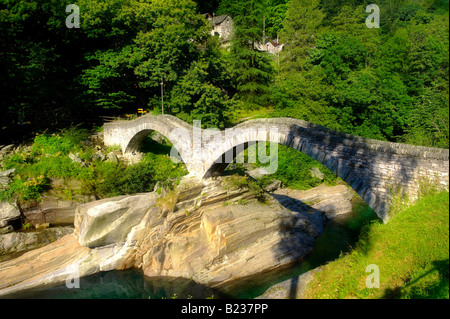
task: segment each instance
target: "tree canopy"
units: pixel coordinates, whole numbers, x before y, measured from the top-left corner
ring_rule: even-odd
[[[0,0],[0,102],[2,127],[16,127],[19,132],[28,124],[35,130],[97,120],[101,116],[134,113],[141,107],[157,114],[161,112],[162,90],[164,95],[164,111],[188,121],[200,119],[204,125],[223,128],[232,123],[235,109],[266,108],[273,110],[268,116],[287,116],[296,117],[350,133],[372,138],[430,146],[448,147],[449,131],[449,5],[448,0],[425,0],[377,1],[380,11],[380,28],[366,28],[368,0],[247,0],[243,1],[217,0],[202,1],[184,0],[79,0],[80,28],[68,28],[65,23],[67,17],[66,4],[56,0],[34,0],[12,1]],[[202,13],[229,14],[233,20],[233,34],[230,46],[224,46],[218,37],[211,34],[211,25]],[[284,45],[279,57],[262,51],[260,43],[277,38]]]

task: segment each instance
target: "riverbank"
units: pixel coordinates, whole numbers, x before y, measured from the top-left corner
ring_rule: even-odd
[[[427,196],[397,215],[387,224],[374,223],[366,227],[363,231],[359,241],[352,251],[338,259],[323,266],[320,272],[316,273],[303,297],[312,298],[340,299],[345,298],[363,298],[378,299],[382,298],[423,299],[449,298],[449,192],[441,192]],[[379,288],[374,288],[367,287],[367,281],[369,277],[369,286],[376,283],[374,278],[369,276],[374,273],[374,264],[379,274]],[[366,270],[370,264],[371,268]]]
[[[199,284],[220,290],[225,293],[242,289],[250,284],[259,283],[273,278],[281,271],[302,260],[312,251],[316,237],[322,232],[327,218],[325,213],[314,207],[327,201],[330,212],[342,212],[342,207],[352,207],[339,202],[350,202],[352,192],[343,185],[318,190],[314,205],[302,204],[302,210],[292,211],[285,207],[269,194],[263,195],[269,197],[260,202],[262,196],[249,187],[246,177],[230,176],[197,185],[198,181],[188,179],[182,181],[175,191],[161,194],[151,193],[117,197],[80,205],[75,213],[75,232],[52,244],[26,253],[18,258],[0,264],[0,277],[7,279],[2,281],[2,293],[19,292],[33,287],[39,288],[46,284],[64,281],[77,268],[81,277],[101,271],[117,270],[134,268],[141,269],[147,277],[165,277],[190,279]],[[58,252],[66,252],[66,245],[72,252],[66,260]],[[9,275],[11,267],[21,270]],[[329,200],[334,196],[334,206]]]

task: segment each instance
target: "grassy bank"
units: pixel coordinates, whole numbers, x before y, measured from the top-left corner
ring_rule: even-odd
[[[372,223],[364,228],[359,241],[354,249],[349,253],[324,266],[322,271],[318,273],[308,287],[306,298],[449,298],[449,192],[441,192],[426,196],[415,204],[397,215],[388,224],[382,224],[378,222]],[[366,272],[366,266],[376,264],[379,268],[380,288],[366,288],[366,279],[373,271]]]
[[[72,189],[63,189],[63,194],[67,193],[69,198],[73,195],[94,195],[98,198],[103,198],[127,194],[152,191],[157,182],[170,186],[170,182],[188,173],[183,163],[176,164],[169,158],[170,146],[163,143],[159,144],[148,138],[142,147],[144,156],[140,163],[129,165],[122,161],[111,161],[106,159],[106,154],[116,149],[112,147],[98,150],[99,146],[89,140],[90,133],[86,130],[77,128],[71,128],[53,133],[45,133],[37,135],[29,146],[23,147],[16,153],[9,156],[3,160],[3,169],[16,168],[16,173],[12,181],[6,189],[0,190],[0,201],[12,201],[16,199],[20,201],[39,200],[42,194],[51,188],[51,179],[75,180],[81,182],[81,194],[72,194]],[[77,163],[70,158],[71,154],[76,154],[82,163]]]

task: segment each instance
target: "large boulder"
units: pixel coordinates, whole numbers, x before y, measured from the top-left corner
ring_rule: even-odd
[[[19,221],[20,221],[21,213],[17,206],[13,204],[6,202],[0,202],[0,228],[15,224]]]
[[[147,193],[129,196],[122,196],[105,199],[85,204],[80,205],[76,208],[74,224],[80,245],[90,247],[95,247],[124,242],[132,228],[140,223],[145,214],[152,208],[156,206],[157,193]]]
[[[38,224],[49,224],[53,226],[65,226],[74,224],[74,220],[75,210],[77,206],[93,199],[91,198],[86,198],[78,200],[64,200],[54,196],[44,194],[40,202],[28,202],[22,205],[23,214],[25,219],[25,223],[30,223],[34,226]]]
[[[146,235],[138,245],[138,254],[143,257],[139,262],[146,276],[164,276],[190,278],[197,282],[211,286],[227,289],[240,289],[249,283],[245,280],[264,280],[281,269],[301,260],[312,251],[316,239],[310,234],[317,234],[316,226],[304,216],[290,211],[275,203],[264,206],[254,201],[244,205],[236,203],[203,211],[202,209],[188,214],[184,212],[175,213],[167,217],[165,223],[157,222],[159,216],[155,215],[148,220],[149,227],[141,232]],[[300,224],[308,227],[295,227]],[[297,223],[300,219],[304,223]]]
[[[0,257],[4,255],[15,253],[21,253],[33,249],[44,246],[57,240],[65,235],[69,234],[73,232],[73,227],[56,227],[42,230],[27,232],[13,232],[6,234],[0,236]]]
[[[293,190],[288,188],[276,190],[273,196],[284,206],[293,211],[317,211],[325,213],[329,219],[333,219],[337,217],[345,215],[352,212],[352,205],[351,201],[355,193],[348,187],[344,185],[339,185],[331,187],[321,185],[312,189],[306,190]]]

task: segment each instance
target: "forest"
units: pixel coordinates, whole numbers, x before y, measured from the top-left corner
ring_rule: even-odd
[[[198,118],[204,127],[228,128],[240,120],[238,114],[260,114],[266,117],[294,117],[360,136],[382,140],[445,148],[449,146],[449,2],[445,0],[246,0],[239,1],[225,0],[79,0],[74,3],[79,7],[79,28],[68,28],[65,21],[71,13],[66,11],[69,2],[54,0],[0,1],[0,144],[46,129],[58,129],[82,123],[101,125],[103,116],[135,115],[140,108],[159,115],[162,111],[161,94],[163,89],[164,113],[174,115],[188,122]],[[217,36],[211,35],[211,26],[203,13],[228,14],[233,18],[233,34],[229,46],[224,47]],[[258,50],[256,44],[262,42],[264,35],[285,45],[278,56]],[[368,28],[366,6],[373,3],[379,7],[380,28]]]

